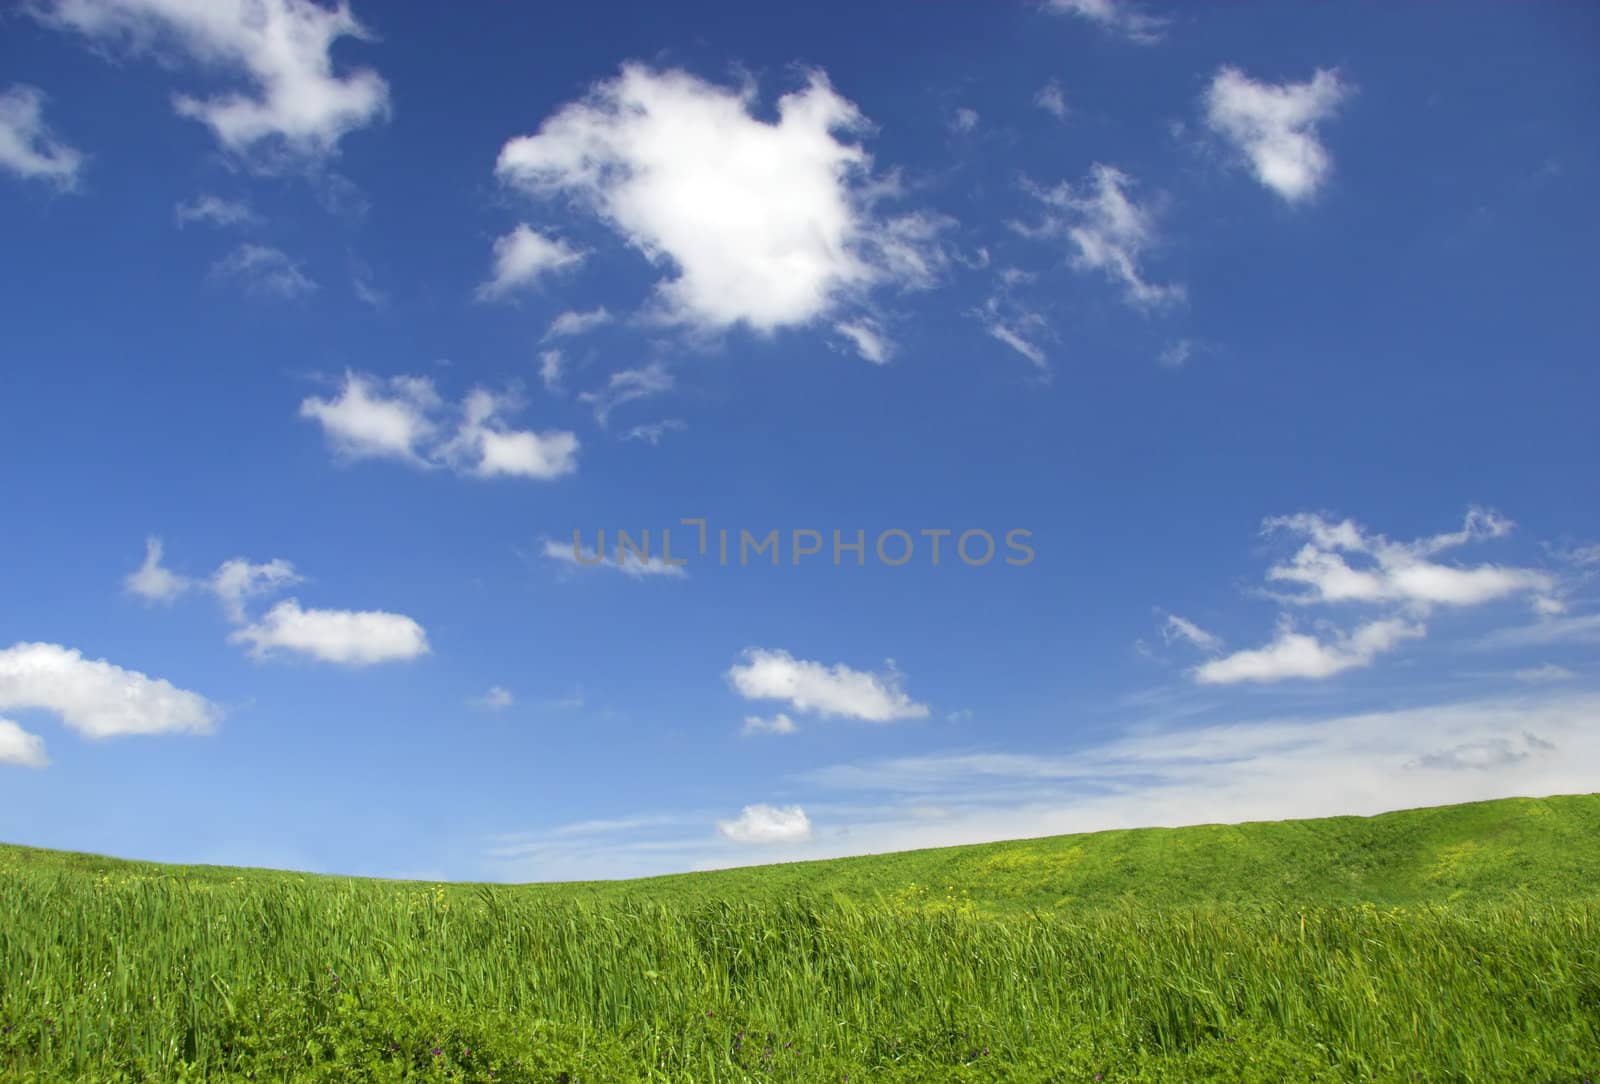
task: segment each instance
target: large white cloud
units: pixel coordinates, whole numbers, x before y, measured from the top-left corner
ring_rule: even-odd
[[[1238,651],[1225,657],[1209,661],[1195,668],[1194,676],[1201,684],[1229,684],[1241,682],[1270,682],[1293,678],[1320,679],[1370,665],[1378,655],[1393,649],[1405,640],[1424,637],[1426,630],[1423,625],[1390,618],[1361,625],[1351,633],[1326,641],[1298,632],[1286,624],[1280,628],[1275,639],[1265,647]]]
[[[236,630],[229,639],[248,646],[252,654],[264,658],[281,651],[302,654],[321,661],[358,666],[415,659],[431,651],[423,627],[406,615],[388,612],[303,609],[294,598],[274,605],[259,621]]]
[[[1460,530],[1407,542],[1397,542],[1367,531],[1350,519],[1333,523],[1319,515],[1305,513],[1266,520],[1266,530],[1304,536],[1308,542],[1287,562],[1272,566],[1266,575],[1270,581],[1300,585],[1306,590],[1289,598],[1299,604],[1351,602],[1404,602],[1422,610],[1435,605],[1472,606],[1523,593],[1551,592],[1558,586],[1552,575],[1532,569],[1487,564],[1469,567],[1450,566],[1432,559],[1435,555],[1473,541],[1501,538],[1513,529],[1511,522],[1487,510],[1471,509]],[[1352,567],[1351,556],[1363,563]]]
[[[1398,542],[1369,531],[1351,519],[1331,520],[1321,514],[1303,513],[1266,519],[1263,528],[1268,535],[1293,535],[1306,540],[1290,559],[1270,565],[1265,575],[1269,583],[1294,585],[1298,591],[1273,597],[1285,605],[1301,609],[1311,607],[1364,608],[1378,612],[1348,631],[1330,630],[1318,636],[1296,630],[1293,620],[1281,615],[1276,636],[1267,644],[1211,660],[1190,671],[1197,682],[1208,684],[1326,678],[1370,665],[1381,655],[1427,633],[1422,620],[1437,607],[1468,608],[1524,595],[1532,598],[1537,612],[1549,618],[1564,607],[1553,594],[1561,589],[1556,577],[1536,569],[1488,564],[1465,567],[1440,561],[1438,555],[1466,544],[1503,538],[1513,530],[1512,522],[1491,511],[1471,507],[1458,530]],[[1163,632],[1169,640],[1175,635],[1211,651],[1220,648],[1220,641],[1194,636],[1183,620],[1169,615]]]
[[[1234,147],[1248,162],[1258,181],[1291,204],[1312,198],[1331,172],[1333,160],[1319,139],[1318,124],[1332,117],[1351,91],[1334,70],[1318,69],[1309,82],[1274,84],[1254,81],[1236,68],[1225,66],[1217,71],[1205,96],[1205,121],[1211,129]]]
[[[342,38],[366,39],[372,37],[343,1],[332,8],[309,0],[40,0],[34,8],[46,22],[78,32],[95,43],[186,54],[196,65],[240,80],[249,88],[204,99],[181,93],[173,99],[176,112],[206,124],[224,147],[237,153],[266,149],[298,156],[320,157],[333,153],[342,136],[388,115],[388,87],[376,72],[363,68],[336,75],[331,55],[332,46]]]
[[[510,428],[503,416],[518,406],[516,399],[475,388],[459,406],[453,431],[445,422],[450,409],[427,379],[419,377],[380,378],[347,372],[337,396],[331,398],[309,397],[301,403],[300,416],[318,423],[337,454],[350,459],[393,458],[418,466],[447,466],[460,473],[480,477],[510,476],[549,480],[575,472],[580,443],[572,432],[561,430],[535,431]]]
[[[56,713],[64,724],[90,738],[183,731],[207,733],[221,717],[221,710],[202,696],[102,660],[85,659],[79,651],[48,643],[19,643],[0,652],[0,711],[38,709]]]
[[[764,804],[744,806],[738,818],[717,822],[718,831],[725,837],[739,843],[758,844],[803,842],[811,837],[812,827],[808,816],[800,806],[777,807]]]
[[[62,190],[70,190],[76,187],[85,159],[82,153],[56,139],[43,118],[44,93],[35,87],[18,83],[0,94],[0,167],[26,179],[44,180]]]
[[[503,181],[535,196],[573,196],[667,274],[658,291],[665,317],[709,330],[741,324],[762,332],[810,323],[879,284],[926,286],[945,263],[937,240],[943,222],[929,215],[881,216],[873,204],[891,188],[872,176],[868,153],[847,137],[868,127],[863,115],[814,71],[805,87],[780,98],[775,122],[757,118],[755,88],[726,89],[687,74],[628,63],[618,77],[596,85],[585,99],[564,106],[546,119],[536,133],[508,140],[498,157],[497,174]]]
[[[786,651],[754,648],[744,651],[741,661],[729,669],[726,676],[736,691],[746,699],[786,701],[795,711],[814,712],[824,716],[843,716],[870,722],[887,722],[901,719],[926,717],[929,713],[927,705],[913,701],[901,687],[902,677],[891,665],[885,673],[857,671],[841,663],[830,666],[821,663],[797,659]]]
[[[24,730],[18,723],[0,717],[0,765],[8,764],[34,768],[45,768],[50,763],[42,738]]]

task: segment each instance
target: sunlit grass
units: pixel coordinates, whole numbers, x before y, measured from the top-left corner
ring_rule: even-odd
[[[879,893],[652,895],[649,881],[586,893],[567,888],[424,885],[220,870],[194,872],[0,849],[0,1079],[112,1081],[253,1080],[399,1081],[858,1080],[1262,1080],[1581,1081],[1600,1074],[1600,894],[1539,899],[1512,884],[1496,898],[1413,903],[1159,902],[1159,871],[1147,870],[1152,900],[1119,898],[1103,906],[985,908],[984,884],[884,883]],[[756,884],[770,870],[724,874]]]

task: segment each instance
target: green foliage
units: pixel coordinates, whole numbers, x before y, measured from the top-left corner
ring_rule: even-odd
[[[1583,1081],[1600,1073],[1600,796],[1490,803],[1359,819],[1103,834],[603,885],[449,886],[142,864],[5,847],[0,856],[0,1081],[354,1081],[362,1082],[889,1081]]]

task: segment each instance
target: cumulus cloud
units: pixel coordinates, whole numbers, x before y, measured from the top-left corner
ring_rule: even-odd
[[[175,573],[163,566],[163,543],[159,537],[152,536],[146,539],[146,556],[142,565],[124,579],[125,589],[147,601],[169,603],[187,591],[192,584],[187,578]]]
[[[0,765],[8,764],[39,769],[48,766],[50,762],[42,738],[22,729],[20,725],[10,720],[0,718]]]
[[[579,442],[573,433],[561,430],[536,431],[513,429],[503,416],[519,406],[515,399],[479,389],[472,390],[460,405],[453,428],[444,424],[448,406],[425,377],[382,378],[351,372],[347,373],[335,398],[307,397],[300,406],[300,417],[319,423],[336,454],[348,459],[391,458],[420,467],[445,466],[463,474],[479,477],[509,476],[548,480],[575,472]]]
[[[544,557],[571,567],[605,569],[621,573],[629,578],[666,577],[683,577],[688,574],[683,566],[667,562],[661,553],[651,553],[647,558],[631,549],[615,550],[599,553],[594,548],[582,548],[576,540],[571,544],[547,538],[543,543],[541,551]],[[648,537],[633,540],[642,548],[649,546]]]
[[[776,807],[764,804],[744,806],[740,816],[736,819],[717,822],[718,831],[725,837],[739,843],[757,844],[802,842],[811,837],[812,827],[809,819],[801,806]]]
[[[42,180],[65,192],[76,188],[85,159],[82,153],[56,139],[43,118],[44,94],[37,87],[17,83],[0,94],[0,166],[21,178]]]
[[[515,703],[514,695],[504,687],[496,685],[491,687],[483,694],[473,698],[469,701],[470,705],[484,710],[499,711],[507,709]]]
[[[490,279],[479,286],[477,293],[478,300],[498,300],[518,289],[532,286],[546,275],[575,266],[583,261],[585,254],[573,248],[561,239],[549,237],[534,230],[526,224],[519,224],[513,231],[496,240],[493,247],[493,267]]]
[[[174,217],[180,228],[194,222],[218,227],[246,225],[256,223],[259,219],[248,203],[242,200],[230,200],[209,194],[204,194],[188,201],[181,201],[175,206]]]
[[[185,55],[200,67],[244,84],[244,88],[205,99],[182,93],[173,98],[177,113],[207,125],[224,148],[235,153],[257,152],[315,159],[334,154],[341,137],[388,115],[388,86],[374,70],[361,68],[337,75],[330,53],[341,38],[368,39],[372,36],[343,2],[330,8],[310,0],[44,0],[34,8],[45,22],[78,33],[98,45],[127,46],[135,50],[159,50],[162,57]]]
[[[1332,160],[1319,138],[1318,125],[1331,118],[1352,91],[1339,77],[1337,71],[1318,69],[1309,82],[1276,85],[1252,80],[1235,67],[1224,66],[1216,73],[1205,96],[1205,120],[1211,130],[1231,145],[1247,161],[1257,180],[1291,205],[1311,199],[1332,171]]]
[[[1112,34],[1123,37],[1135,43],[1148,45],[1161,41],[1166,24],[1165,19],[1147,14],[1133,0],[1045,0],[1046,10],[1083,19]]]
[[[431,651],[423,628],[409,616],[390,612],[303,609],[294,598],[275,604],[259,621],[234,631],[229,641],[246,645],[254,657],[265,658],[281,651],[301,654],[321,661],[357,666],[416,659]]]
[[[1537,570],[1487,564],[1469,567],[1447,565],[1431,559],[1441,552],[1475,541],[1500,538],[1512,531],[1514,524],[1490,510],[1470,509],[1460,530],[1407,542],[1396,542],[1369,532],[1350,519],[1332,523],[1320,515],[1305,513],[1268,519],[1263,529],[1302,536],[1308,540],[1288,562],[1272,566],[1266,575],[1270,581],[1299,585],[1305,590],[1287,598],[1297,604],[1356,602],[1368,603],[1403,602],[1422,612],[1435,605],[1468,607],[1522,593],[1547,592],[1555,588],[1553,577]]]
[[[726,676],[735,691],[748,700],[784,700],[797,712],[814,712],[825,717],[840,716],[871,722],[927,717],[930,708],[911,699],[902,687],[902,677],[890,663],[885,673],[855,670],[841,663],[832,666],[794,658],[788,651],[753,648],[743,652],[742,660],[728,670]]]
[[[316,291],[318,287],[287,254],[274,247],[245,242],[211,266],[212,278],[236,281],[248,294],[290,300]]]
[[[161,565],[163,551],[160,538],[148,538],[145,563],[123,581],[130,591],[153,601],[169,601],[185,591],[196,588],[216,596],[228,621],[236,627],[229,641],[247,646],[255,657],[264,658],[279,650],[296,652],[326,661],[356,665],[414,658],[429,652],[425,631],[412,619],[401,614],[301,608],[292,598],[273,606],[260,620],[252,622],[247,613],[247,602],[280,592],[305,580],[291,563],[281,558],[259,563],[239,557],[223,562],[210,577],[202,579],[180,576]]]
[[[1033,194],[1047,207],[1045,218],[1038,226],[1016,228],[1026,236],[1040,237],[1063,236],[1073,245],[1072,264],[1081,271],[1098,271],[1121,285],[1129,302],[1146,308],[1181,301],[1186,293],[1180,284],[1154,284],[1146,280],[1140,262],[1157,240],[1152,210],[1132,199],[1133,178],[1112,166],[1096,163],[1085,183],[1075,186],[1063,183],[1050,189],[1033,188]]]
[[[758,715],[749,715],[744,718],[741,733],[746,736],[762,733],[778,735],[791,735],[799,729],[789,715],[779,712],[769,719]]]
[[[303,581],[290,562],[280,559],[259,563],[240,558],[225,561],[210,578],[209,587],[220,601],[229,620],[238,623],[244,620],[244,605],[246,600],[275,592]]]
[[[1373,664],[1377,657],[1427,633],[1422,620],[1438,608],[1465,609],[1525,595],[1536,602],[1559,587],[1554,577],[1536,569],[1491,564],[1465,565],[1443,561],[1440,555],[1464,545],[1505,538],[1515,525],[1492,510],[1469,508],[1459,529],[1400,542],[1370,531],[1351,519],[1334,520],[1313,512],[1267,518],[1262,531],[1269,536],[1293,536],[1305,540],[1290,558],[1271,564],[1265,573],[1268,583],[1293,585],[1293,592],[1270,594],[1278,603],[1301,610],[1313,607],[1377,610],[1346,632],[1322,621],[1316,634],[1299,631],[1288,614],[1280,615],[1276,637],[1266,645],[1208,661],[1190,672],[1197,682],[1208,684],[1326,678]],[[1545,643],[1568,637],[1568,629],[1553,634],[1552,626],[1572,620],[1548,616],[1531,630],[1503,630],[1480,641],[1482,646]],[[1201,645],[1172,617],[1163,632],[1169,642],[1176,636]]]
[[[582,335],[595,328],[610,322],[614,318],[604,306],[592,310],[584,311],[569,310],[561,313],[553,320],[545,334],[545,339]]]
[[[619,406],[628,402],[654,397],[670,391],[674,386],[674,378],[661,362],[656,361],[638,368],[619,371],[611,374],[603,388],[579,394],[578,399],[593,408],[596,419],[603,428],[608,424],[611,413]]]
[[[100,660],[85,659],[79,651],[51,643],[20,643],[0,651],[0,711],[36,709],[55,713],[65,725],[90,738],[187,731],[201,733],[210,731],[221,717],[221,710],[201,695],[177,688],[168,682]]]
[[[857,107],[835,92],[822,72],[812,72],[804,88],[780,97],[773,123],[754,116],[756,89],[719,87],[681,71],[660,71],[628,63],[616,78],[597,84],[583,100],[567,104],[545,119],[538,131],[506,142],[495,169],[500,180],[534,196],[573,196],[667,275],[657,286],[662,317],[713,332],[741,324],[761,333],[808,324],[878,285],[924,286],[945,262],[937,240],[942,221],[925,215],[881,216],[874,204],[893,187],[872,176],[868,153],[847,137],[868,127]]]
[[[553,430],[542,433],[508,428],[500,416],[516,404],[508,399],[478,388],[469,394],[463,405],[463,418],[455,436],[438,449],[438,455],[459,470],[478,477],[509,476],[548,480],[575,472],[578,440],[571,432]]]
[[[1293,678],[1322,679],[1353,669],[1369,666],[1378,655],[1393,649],[1405,640],[1424,637],[1426,630],[1423,625],[1396,619],[1384,619],[1361,625],[1348,635],[1340,634],[1327,641],[1296,631],[1287,623],[1283,624],[1272,642],[1261,648],[1243,650],[1205,663],[1195,668],[1192,675],[1202,684],[1229,684],[1241,682],[1270,682]]]

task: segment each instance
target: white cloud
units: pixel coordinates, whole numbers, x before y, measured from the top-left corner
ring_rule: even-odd
[[[254,563],[241,558],[225,561],[212,576],[209,587],[220,601],[229,620],[237,624],[245,620],[244,603],[248,599],[272,593],[298,583],[303,579],[288,560],[276,559],[262,563]]]
[[[884,335],[877,322],[864,317],[853,321],[842,321],[834,324],[834,330],[853,344],[858,354],[866,360],[875,364],[885,364],[893,352],[893,345]]]
[[[17,83],[0,94],[0,166],[22,178],[44,180],[64,191],[70,191],[76,187],[86,157],[81,152],[57,140],[41,115],[45,96],[38,88]]]
[[[17,723],[0,717],[0,765],[8,764],[39,769],[47,767],[50,763],[42,738],[24,730]]]
[[[1065,120],[1070,112],[1061,87],[1058,81],[1051,79],[1036,95],[1034,99],[1035,104],[1059,120]]]
[[[1341,634],[1327,642],[1296,631],[1286,623],[1281,626],[1275,639],[1265,647],[1245,650],[1201,664],[1192,671],[1196,680],[1203,684],[1228,684],[1242,682],[1269,682],[1295,678],[1322,679],[1353,669],[1369,666],[1379,654],[1391,650],[1407,639],[1421,638],[1427,632],[1423,625],[1390,618],[1371,622],[1360,626],[1348,635]]]
[[[1050,374],[1050,365],[1047,353],[1035,342],[1038,336],[1051,334],[1050,329],[1042,314],[1010,301],[1003,291],[991,297],[973,313],[982,323],[987,333],[1026,359],[1044,374]]]
[[[131,593],[152,602],[170,603],[192,586],[192,581],[162,566],[163,544],[159,537],[152,536],[146,539],[146,555],[143,564],[124,579],[124,586]]]
[[[1351,91],[1334,70],[1318,69],[1309,82],[1277,85],[1253,81],[1236,68],[1225,66],[1218,70],[1205,96],[1206,121],[1212,131],[1230,143],[1249,163],[1258,181],[1291,204],[1312,198],[1331,172],[1331,158],[1319,139],[1317,126],[1332,116]]]
[[[318,422],[337,454],[348,459],[394,458],[418,467],[446,465],[460,473],[479,477],[512,476],[549,480],[575,472],[579,442],[572,432],[557,430],[539,432],[508,428],[502,415],[518,407],[514,399],[476,388],[463,400],[453,432],[443,425],[440,417],[446,406],[429,380],[417,376],[385,379],[347,372],[337,398],[307,397],[300,406],[300,417]]]
[[[574,473],[579,442],[573,433],[554,430],[542,432],[508,429],[499,415],[514,405],[508,400],[478,388],[470,393],[464,403],[462,423],[455,436],[438,450],[440,457],[464,472],[480,477],[509,476],[548,480]]]
[[[812,829],[810,821],[801,806],[775,807],[763,803],[744,807],[739,817],[732,821],[717,821],[718,831],[727,838],[740,843],[757,844],[801,842],[811,838]]]
[[[537,196],[573,195],[639,252],[668,273],[657,292],[664,318],[711,331],[742,324],[761,333],[807,324],[878,285],[924,286],[945,261],[936,241],[942,221],[914,214],[886,220],[875,213],[873,202],[894,190],[871,177],[871,159],[860,146],[839,137],[868,127],[855,105],[838,95],[821,72],[813,72],[804,88],[779,98],[775,124],[753,116],[755,89],[719,87],[681,71],[660,71],[628,63],[618,77],[596,85],[584,100],[566,105],[545,120],[537,133],[508,140],[498,157],[497,174],[504,182]]]
[[[980,114],[975,110],[968,107],[963,107],[956,110],[951,119],[950,124],[951,130],[958,134],[968,134],[976,130],[980,122]]]
[[[902,678],[891,662],[885,674],[854,670],[841,663],[831,667],[820,663],[796,659],[786,651],[754,648],[744,651],[741,662],[728,669],[726,676],[737,693],[749,700],[785,700],[797,712],[815,712],[825,717],[842,716],[875,723],[928,716],[928,706],[913,701],[901,687]]]
[[[1275,565],[1266,574],[1271,581],[1301,585],[1307,590],[1287,600],[1299,604],[1355,602],[1369,603],[1402,602],[1423,613],[1432,605],[1473,606],[1517,594],[1550,591],[1556,586],[1552,577],[1536,570],[1485,564],[1464,569],[1430,560],[1437,553],[1474,541],[1499,538],[1509,533],[1514,524],[1492,512],[1474,508],[1468,511],[1461,530],[1407,542],[1396,542],[1368,532],[1351,520],[1333,523],[1318,515],[1305,513],[1268,519],[1264,526],[1268,532],[1279,531],[1305,536],[1308,540],[1289,562]],[[1365,564],[1353,568],[1348,557],[1360,557]]]
[[[608,424],[611,413],[622,404],[663,394],[674,388],[674,378],[661,362],[655,361],[641,367],[612,373],[603,389],[581,393],[578,397],[580,401],[592,406],[596,419],[603,428]]]
[[[481,300],[497,300],[518,289],[532,286],[543,276],[573,267],[582,262],[586,255],[558,238],[548,237],[520,223],[512,232],[497,239],[493,246],[494,264],[491,278],[479,286],[476,296]]]
[[[89,738],[184,731],[208,733],[219,719],[222,711],[203,697],[136,671],[123,669],[103,660],[86,660],[79,651],[49,643],[20,643],[0,651],[0,711],[38,709],[56,713],[64,724]]]
[[[1141,306],[1154,306],[1182,301],[1185,292],[1181,284],[1158,285],[1146,281],[1140,264],[1144,255],[1157,241],[1152,212],[1128,196],[1134,180],[1119,169],[1098,163],[1092,167],[1087,183],[1076,187],[1063,183],[1051,189],[1034,189],[1032,193],[1050,209],[1040,226],[1016,228],[1026,236],[1064,236],[1073,244],[1073,263],[1079,270],[1099,271],[1122,286],[1129,302]]]
[[[651,553],[646,560],[631,550],[623,552],[621,561],[615,548],[599,555],[593,548],[580,549],[576,543],[570,544],[551,539],[543,541],[542,552],[545,557],[575,568],[592,568],[616,571],[634,579],[659,576],[670,577],[682,577],[688,574],[683,566],[665,561],[661,553]],[[634,539],[643,548],[647,540]]]
[[[263,659],[278,651],[296,652],[323,661],[356,666],[415,659],[431,651],[423,628],[409,616],[381,611],[354,611],[302,609],[295,598],[276,603],[258,622],[239,629],[229,636],[232,642],[248,645],[252,655]]]
[[[504,687],[496,685],[491,687],[483,694],[470,700],[469,704],[474,707],[492,711],[502,711],[514,705],[515,699],[514,695]]]
[[[278,248],[246,242],[212,265],[211,273],[214,278],[237,280],[249,294],[291,299],[315,292],[318,288],[317,284],[303,273],[299,265]]]
[[[206,100],[181,93],[173,99],[177,113],[204,123],[226,149],[240,154],[257,150],[313,159],[333,154],[342,136],[388,115],[388,87],[378,73],[366,68],[335,75],[330,50],[340,38],[368,39],[372,35],[354,18],[345,2],[330,8],[309,0],[54,0],[42,8],[44,21],[79,32],[96,43],[126,44],[136,49],[159,49],[164,57],[175,47],[200,66],[247,83],[248,92],[235,90]]]
[[[789,715],[779,712],[769,719],[758,715],[749,715],[744,718],[741,733],[747,736],[760,733],[768,733],[776,735],[787,735],[795,733],[798,728]]]
[[[623,434],[622,440],[642,440],[654,446],[669,432],[686,430],[687,425],[682,419],[670,418],[655,422],[636,425]]]
[[[430,416],[442,404],[428,379],[415,377],[395,377],[388,380],[347,372],[339,396],[331,401],[309,396],[300,406],[300,417],[317,421],[339,454],[349,458],[395,458],[418,464],[423,462],[418,449],[437,429]]]
[[[164,549],[161,538],[153,536],[146,539],[146,555],[143,564],[124,579],[124,586],[131,593],[152,602],[169,603],[191,589],[198,587],[210,592],[220,601],[229,620],[236,623],[244,621],[244,603],[248,599],[271,593],[303,580],[290,563],[280,558],[258,564],[239,557],[226,561],[206,580],[201,581],[173,572],[162,564]]]
[[[1531,684],[1538,684],[1573,680],[1576,676],[1572,671],[1560,666],[1552,664],[1546,664],[1536,667],[1517,670],[1514,675],[1519,681]]]
[[[260,220],[248,203],[242,200],[229,200],[209,194],[204,194],[191,200],[180,202],[175,206],[174,217],[180,228],[194,222],[220,227],[254,224]]]
[[[1176,614],[1167,614],[1162,629],[1163,640],[1169,644],[1180,639],[1203,651],[1210,652],[1220,651],[1224,644],[1221,638],[1209,632],[1190,621]]]
[[[544,339],[582,335],[595,328],[611,322],[613,317],[604,306],[588,311],[567,310],[561,313],[553,320],[545,334]]]
[[[792,777],[789,785],[807,788],[803,807],[828,823],[784,855],[786,859],[807,860],[1103,830],[1351,815],[1515,796],[1588,793],[1600,772],[1600,697],[1536,694],[1512,698],[1447,703],[1401,710],[1304,718],[1228,719],[1180,729],[1139,727],[1127,737],[1058,754],[969,751],[835,765]],[[618,828],[605,837],[561,838],[551,832],[518,848],[502,848],[492,872],[511,881],[622,877],[741,865],[752,859],[731,840],[694,834],[695,816],[659,814],[608,821]],[[843,801],[827,802],[827,790],[839,794]]]
[[[557,394],[562,394],[562,374],[565,362],[564,356],[560,350],[552,349],[541,352],[539,371],[541,380],[547,390]]]
[[[1046,9],[1056,13],[1072,15],[1091,22],[1105,30],[1139,44],[1153,44],[1161,40],[1166,24],[1165,19],[1147,14],[1132,0],[1045,0]]]

